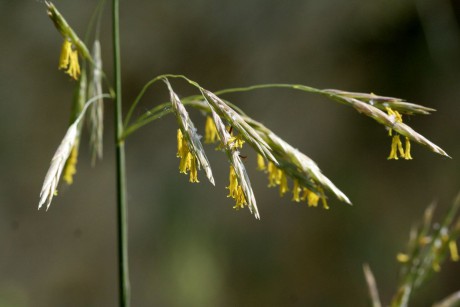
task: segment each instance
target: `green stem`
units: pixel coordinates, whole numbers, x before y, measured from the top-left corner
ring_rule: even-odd
[[[113,0],[113,42],[114,64],[115,100],[114,116],[115,124],[116,165],[117,187],[117,217],[118,257],[119,293],[120,307],[130,307],[130,290],[128,264],[128,229],[127,212],[126,189],[126,175],[125,158],[124,141],[120,141],[123,133],[122,110],[122,93],[120,55],[119,28],[119,0]]]
[[[182,75],[168,74],[164,74],[158,76],[146,83],[132,104],[130,108],[127,113],[126,117],[124,121],[124,125],[125,129],[127,127],[132,116],[134,110],[145,93],[148,88],[158,81],[162,80],[166,78],[180,78],[185,80],[189,83],[196,87],[200,88],[199,84],[193,81]]]
[[[192,85],[198,88],[202,88],[199,84],[182,75],[165,74],[158,76],[146,83],[132,104],[124,121],[124,132],[121,138],[122,141],[129,135],[145,125],[169,113],[172,110],[168,109],[171,103],[165,103],[156,107],[137,118],[133,124],[129,125],[130,120],[136,107],[148,88],[158,81],[167,78],[179,78],[183,79]],[[297,90],[329,96],[330,98],[334,98],[332,94],[327,93],[322,90],[307,86],[295,84],[263,84],[259,85],[255,85],[246,87],[233,88],[216,91],[214,94],[219,95],[251,91],[260,89],[279,88],[284,88]],[[194,95],[181,99],[184,104],[194,103],[202,98],[202,95]],[[243,111],[236,106],[226,101],[230,106],[242,115],[245,115]]]
[[[279,88],[285,88],[299,90],[312,93],[316,93],[326,95],[324,91],[311,87],[303,85],[291,84],[262,84],[260,85],[256,85],[245,87],[234,88],[226,89],[214,92],[214,94],[219,95],[242,92],[251,91],[260,89]],[[134,110],[137,106],[140,100],[143,96],[148,88],[158,81],[167,78],[178,78],[183,79],[192,85],[198,88],[202,88],[199,84],[183,75],[168,74],[164,74],[156,77],[147,82],[142,89],[132,104],[130,108],[124,121],[124,128],[128,127],[131,118]],[[332,96],[334,95],[328,94],[326,96]],[[193,98],[196,96],[192,96],[188,98]],[[197,97],[201,97],[201,95],[197,95]]]

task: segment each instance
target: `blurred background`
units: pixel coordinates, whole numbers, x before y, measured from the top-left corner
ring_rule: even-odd
[[[394,256],[405,249],[411,226],[420,220],[425,207],[436,200],[438,219],[447,209],[460,188],[460,106],[460,3],[456,1],[420,0],[329,1],[309,0],[194,1],[178,0],[156,1],[121,1],[123,100],[127,107],[148,80],[162,73],[183,73],[210,90],[264,83],[295,83],[398,97],[439,110],[432,115],[404,119],[415,129],[446,150],[454,159],[445,159],[414,143],[411,161],[387,161],[391,140],[382,126],[347,107],[311,94],[281,90],[268,90],[227,96],[231,101],[316,161],[324,173],[354,202],[352,208],[330,197],[330,211],[291,202],[289,196],[280,199],[277,189],[267,189],[267,177],[256,169],[255,154],[248,146],[244,152],[262,218],[257,222],[247,210],[233,211],[234,200],[227,198],[228,164],[225,156],[207,145],[206,149],[217,181],[214,189],[200,172],[201,184],[189,184],[187,176],[179,174],[176,153],[176,120],[171,116],[159,120],[132,135],[127,142],[129,205],[129,244],[133,306],[368,306],[368,293],[361,266],[368,262],[375,273],[382,300],[387,304],[396,290],[399,267]],[[57,69],[62,39],[47,16],[43,1],[0,0],[0,59],[0,129],[3,141],[0,152],[0,306],[117,306],[115,198],[112,105],[106,102],[105,158],[93,168],[90,164],[87,135],[83,138],[74,185],[61,187],[49,211],[37,211],[39,192],[50,161],[65,132],[75,83]],[[460,265],[448,262],[414,297],[413,306],[428,306],[460,288]],[[54,3],[81,37],[97,2],[60,0]],[[106,6],[101,35],[106,73],[112,75],[110,7]],[[169,97],[164,85],[157,85],[148,92],[135,114],[139,115]],[[181,96],[196,94],[195,90],[177,79],[172,85]],[[205,122],[198,112],[190,111],[201,132]]]

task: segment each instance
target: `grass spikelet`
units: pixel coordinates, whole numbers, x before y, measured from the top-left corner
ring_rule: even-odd
[[[230,192],[229,196],[232,196],[236,201],[235,208],[240,208],[247,204],[250,211],[254,215],[256,219],[260,219],[255,197],[252,188],[249,177],[234,142],[232,142],[232,137],[225,127],[225,125],[212,106],[210,106],[212,117],[220,139],[222,147],[227,154],[231,165],[231,172],[233,171],[238,183],[236,185],[231,176],[229,188]],[[241,198],[241,192],[243,193],[244,199]]]
[[[62,15],[57,9],[52,2],[48,1],[44,1],[47,6],[47,11],[48,15],[53,22],[57,30],[60,32],[64,39],[70,40],[75,46],[80,54],[85,58],[92,61],[90,54],[86,46],[77,35],[69,25],[65,19]]]
[[[86,102],[78,117],[75,120],[69,127],[65,135],[57,149],[52,159],[50,167],[47,172],[40,194],[40,199],[38,209],[45,205],[47,211],[54,196],[57,192],[57,187],[64,167],[74,147],[78,143],[79,129],[79,125],[85,114],[87,109],[93,102],[102,97],[111,97],[107,94],[102,94],[104,95],[94,97]]]
[[[269,148],[269,146],[258,134],[240,115],[221,99],[213,93],[202,88],[200,88],[202,94],[205,99],[214,109],[217,113],[225,118],[231,126],[239,132],[243,136],[245,140],[266,158],[272,161],[276,164],[278,164],[275,157],[272,154]]]
[[[207,177],[212,184],[215,185],[215,181],[214,180],[209,162],[206,156],[200,140],[200,136],[197,134],[197,130],[194,125],[189,116],[188,113],[177,95],[173,90],[168,80],[165,77],[164,81],[166,84],[170,93],[170,100],[180,128],[185,139],[186,140],[188,149],[198,163],[198,168],[202,167],[205,171]]]
[[[318,192],[319,196],[324,200],[324,196],[320,189],[316,185],[322,186],[330,191],[339,199],[351,205],[351,203],[347,196],[339,189],[322,173],[320,169],[314,161],[304,154],[290,145],[275,134],[267,129],[268,130],[261,133],[270,145],[273,150],[275,155],[280,163],[280,167],[285,169],[291,176],[293,178],[300,179],[302,184],[309,185],[311,189]],[[311,184],[311,180],[313,180],[313,185]]]
[[[70,155],[65,164],[65,166],[63,172],[63,180],[70,186],[73,182],[73,177],[76,173],[77,170],[76,167],[78,160],[78,150],[79,144],[78,146],[78,141],[76,141],[74,146],[73,144]]]
[[[58,183],[61,176],[62,171],[66,162],[70,155],[73,147],[77,139],[78,133],[78,121],[77,121],[69,127],[64,137],[54,155],[52,159],[50,167],[45,177],[44,183],[41,190],[40,195],[40,199],[38,208],[39,210],[45,204],[47,211],[51,203],[52,199],[56,192]]]
[[[376,107],[383,111],[387,108],[390,108],[404,114],[413,115],[411,114],[428,115],[432,112],[437,111],[435,109],[412,103],[410,103],[404,100],[399,98],[382,96],[371,93],[371,94],[344,91],[332,89],[327,89],[322,91],[327,94],[331,94],[343,97],[353,98],[371,105]]]
[[[443,156],[450,157],[445,151],[414,130],[408,125],[398,121],[395,117],[387,114],[383,111],[389,108],[408,114],[429,114],[429,112],[435,110],[414,104],[403,103],[394,98],[384,97],[390,99],[386,101],[380,96],[375,96],[386,102],[379,104],[374,103],[374,105],[369,102],[372,100],[366,101],[362,101],[358,99],[364,95],[355,93],[352,95],[347,92],[332,90],[324,90],[325,94],[334,99],[351,106],[357,110],[360,113],[372,118],[389,129],[391,129],[413,141],[427,147],[432,151]]]

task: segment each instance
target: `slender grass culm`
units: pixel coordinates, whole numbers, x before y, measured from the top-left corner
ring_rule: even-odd
[[[87,121],[89,125],[91,158],[93,164],[102,157],[103,149],[104,101],[114,102],[114,139],[113,144],[116,154],[118,268],[119,302],[122,307],[130,306],[130,291],[128,257],[127,189],[125,155],[125,139],[148,124],[172,113],[177,121],[177,157],[179,161],[179,172],[189,176],[189,182],[199,183],[199,171],[203,170],[206,178],[214,185],[215,181],[210,164],[202,143],[216,144],[218,150],[227,155],[229,172],[228,197],[235,199],[234,210],[247,209],[256,219],[260,219],[263,212],[258,206],[248,173],[240,151],[246,144],[254,150],[257,169],[267,174],[269,187],[278,187],[280,196],[284,196],[289,192],[293,202],[303,202],[312,207],[330,208],[327,195],[332,195],[346,204],[351,204],[350,199],[323,173],[315,162],[255,119],[248,116],[238,107],[224,98],[226,94],[275,88],[300,91],[320,95],[328,99],[353,108],[360,113],[373,119],[385,128],[391,139],[388,159],[393,160],[403,159],[412,160],[411,142],[417,143],[442,156],[449,157],[445,151],[403,122],[403,115],[429,115],[434,109],[407,102],[399,98],[329,89],[320,89],[298,84],[266,84],[228,89],[212,92],[198,83],[182,75],[163,74],[148,81],[130,105],[126,115],[122,114],[122,90],[120,56],[120,41],[119,0],[112,0],[113,70],[113,84],[110,83],[103,69],[102,48],[108,48],[100,44],[99,31],[105,0],[99,0],[83,41],[51,1],[45,1],[47,12],[63,40],[61,54],[58,67],[75,81],[76,87],[69,127],[53,157],[40,194],[39,209],[44,206],[48,211],[61,179],[71,185],[75,173],[83,122]],[[161,84],[169,93],[169,101],[157,105],[134,118],[135,110],[146,92],[153,84]],[[407,296],[407,284],[413,285],[416,278],[421,278],[409,266],[407,279],[403,281],[400,289],[391,306],[403,306]],[[200,134],[188,113],[190,108],[201,110],[205,121],[204,138]],[[184,82],[195,91],[196,95],[180,98],[174,88],[174,82]],[[370,270],[366,267],[366,277],[372,291],[374,306],[380,306],[374,279]],[[411,249],[407,255],[399,257],[401,261],[408,263],[420,252],[411,240]],[[457,234],[449,236],[449,245],[453,254]],[[438,231],[437,238],[445,243],[442,234]]]

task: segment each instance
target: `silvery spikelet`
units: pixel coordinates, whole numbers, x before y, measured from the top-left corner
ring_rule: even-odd
[[[104,110],[103,99],[99,98],[91,107],[89,120],[90,122],[90,142],[92,158],[92,164],[94,165],[97,158],[102,159],[103,153],[103,116]],[[88,90],[88,97],[90,98],[98,95],[102,95],[102,66],[100,42],[96,39],[93,46],[93,55],[94,63]]]
[[[390,129],[394,130],[400,134],[407,137],[411,140],[427,147],[434,152],[447,157],[450,157],[445,151],[435,144],[430,141],[407,125],[401,122],[397,122],[394,116],[389,115],[384,112],[376,107],[361,101],[354,98],[344,98],[347,102],[351,104],[357,111],[366,115],[374,119],[378,122],[384,125]]]
[[[39,209],[46,204],[47,211],[57,190],[56,189],[60,179],[65,164],[71,153],[72,148],[78,140],[79,129],[79,125],[89,106],[98,99],[111,97],[107,94],[101,94],[103,95],[98,95],[88,100],[81,112],[72,125],[70,125],[64,137],[54,155],[44,181],[40,194],[40,199],[38,209]]]
[[[234,149],[233,145],[230,141],[231,135],[226,129],[224,124],[219,116],[215,111],[213,107],[210,104],[210,109],[212,113],[212,117],[216,127],[219,136],[223,146],[229,158],[230,162],[234,169],[239,183],[242,189],[248,205],[250,212],[254,214],[255,218],[260,219],[260,215],[257,206],[255,197],[252,188],[251,184],[244,165],[240,157],[239,151]]]
[[[322,91],[327,94],[331,94],[335,96],[347,98],[353,98],[365,102],[378,108],[385,111],[386,106],[405,114],[415,114],[428,115],[432,112],[436,111],[435,109],[412,103],[410,103],[399,98],[376,95],[371,93],[371,94],[355,92],[350,92],[332,89],[327,89]]]
[[[177,95],[173,90],[168,80],[164,78],[164,81],[167,85],[170,93],[170,97],[171,103],[180,127],[187,142],[189,147],[190,152],[197,157],[198,164],[198,168],[202,167],[205,171],[207,177],[212,184],[215,185],[215,181],[214,180],[209,162],[206,156],[200,140],[201,137],[197,134],[197,130],[194,125],[189,116],[188,113]]]
[[[270,130],[266,136],[269,140],[269,143],[273,144],[273,148],[286,157],[286,160],[290,160],[298,168],[305,174],[306,174],[327,189],[334,193],[337,198],[351,205],[351,203],[347,196],[330,181],[321,171],[315,162],[307,156],[298,150],[294,148],[289,144],[273,133]]]
[[[245,140],[266,158],[272,161],[276,164],[278,164],[276,159],[270,151],[269,146],[248,123],[235,111],[227,104],[221,99],[213,93],[202,88],[200,88],[203,96],[208,103],[214,108],[217,113],[225,118],[229,123],[235,129],[244,136]]]
[[[78,135],[78,126],[79,120],[77,120],[68,128],[67,132],[58,148],[55,153],[52,159],[50,167],[45,177],[44,183],[41,190],[40,195],[40,199],[38,207],[39,210],[45,203],[47,211],[51,203],[52,199],[56,192],[57,186],[63,169],[66,162],[77,139]]]

